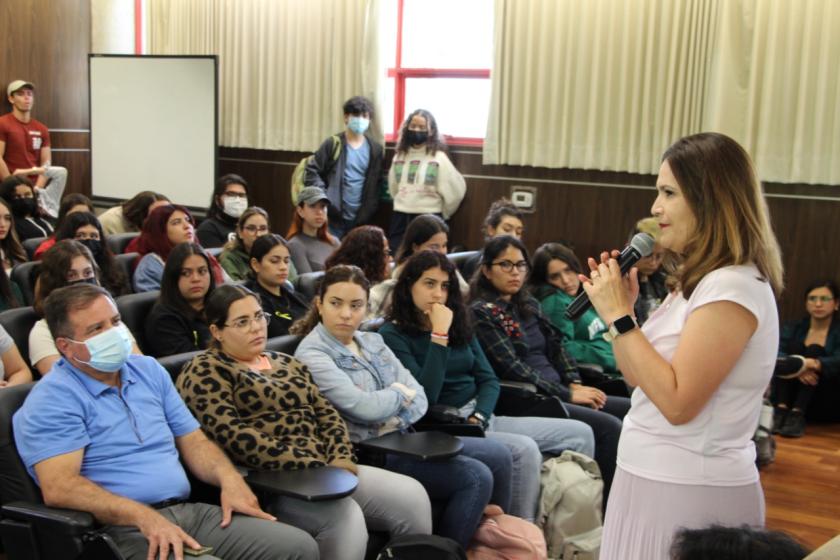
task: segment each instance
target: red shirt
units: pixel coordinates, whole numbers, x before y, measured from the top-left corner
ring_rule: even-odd
[[[41,148],[50,146],[50,139],[47,127],[39,121],[32,119],[27,123],[20,122],[11,112],[0,117],[0,142],[5,142],[5,150],[3,158],[11,173],[18,169],[25,169],[41,166]]]

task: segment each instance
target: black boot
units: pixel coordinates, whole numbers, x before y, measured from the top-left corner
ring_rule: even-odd
[[[777,435],[781,431],[787,418],[789,411],[788,407],[778,407],[778,406],[774,408],[773,421],[773,426],[772,433]]]
[[[782,428],[779,432],[781,436],[792,438],[798,438],[803,436],[805,431],[805,421],[804,412],[794,409],[789,412]]]

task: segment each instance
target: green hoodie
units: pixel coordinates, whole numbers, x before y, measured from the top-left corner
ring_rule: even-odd
[[[533,289],[534,296],[540,301],[544,313],[557,328],[562,332],[564,347],[579,363],[597,364],[601,366],[606,373],[617,373],[617,368],[611,344],[603,339],[603,334],[609,330],[593,308],[588,309],[576,322],[568,319],[563,315],[574,298],[558,288],[548,285],[543,285]]]

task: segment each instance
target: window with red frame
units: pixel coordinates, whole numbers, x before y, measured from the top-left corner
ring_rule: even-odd
[[[382,0],[381,33],[382,54],[387,70],[382,123],[388,140],[396,140],[405,117],[416,109],[426,109],[434,115],[440,130],[449,144],[481,145],[485,135],[490,97],[490,70],[493,53],[493,0]]]

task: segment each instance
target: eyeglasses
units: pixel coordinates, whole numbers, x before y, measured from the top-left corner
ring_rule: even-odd
[[[811,303],[818,303],[816,302],[828,303],[834,300],[834,297],[830,296],[808,296],[807,301]]]
[[[261,233],[268,232],[269,229],[267,225],[262,225],[258,226],[253,224],[251,225],[247,225],[243,227],[243,230],[252,233]]]
[[[265,312],[260,312],[251,317],[241,317],[229,324],[225,322],[224,326],[233,328],[240,331],[246,331],[251,328],[252,323],[256,323],[259,326],[266,323],[270,319],[270,314]]]
[[[497,266],[505,272],[511,272],[515,268],[520,272],[526,272],[529,270],[530,266],[528,262],[524,260],[514,263],[507,260],[491,263],[491,266]]]
[[[247,195],[246,193],[234,192],[226,192],[222,195],[224,196],[234,198],[247,199]]]

